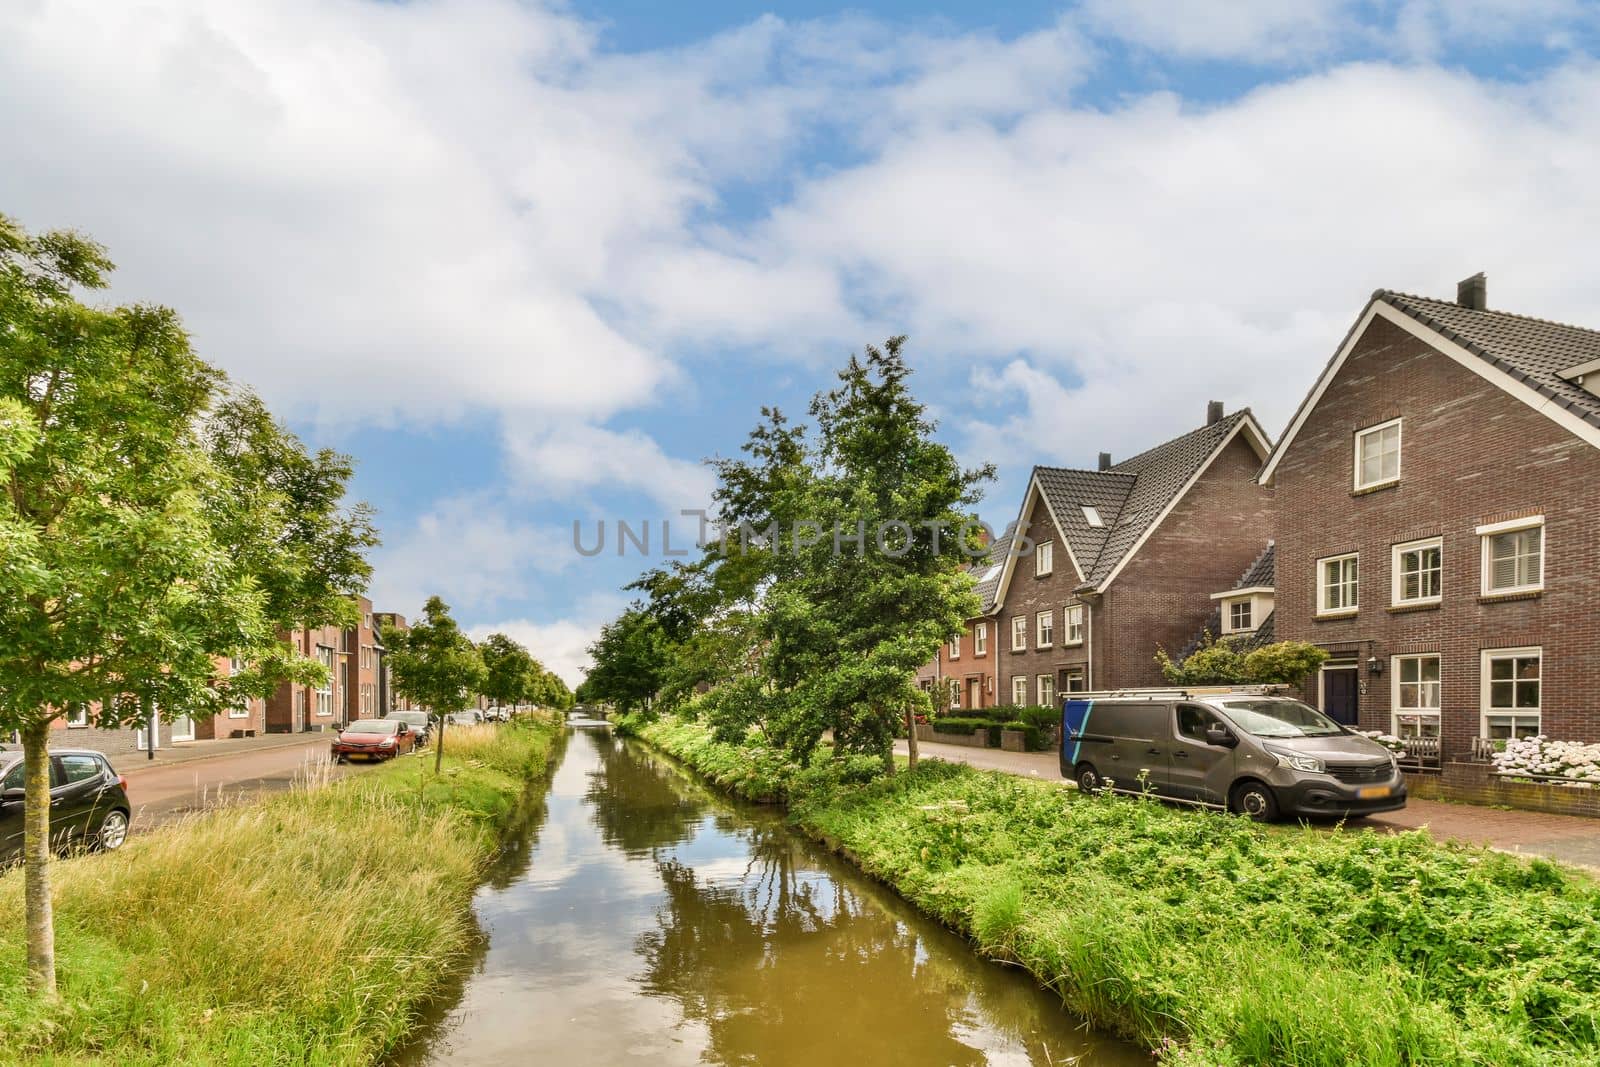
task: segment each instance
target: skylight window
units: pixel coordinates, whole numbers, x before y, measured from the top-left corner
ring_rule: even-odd
[[[1085,521],[1089,526],[1098,528],[1103,526],[1104,524],[1096,508],[1092,506],[1085,505],[1081,508]]]

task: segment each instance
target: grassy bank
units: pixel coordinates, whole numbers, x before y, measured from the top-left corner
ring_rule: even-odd
[[[345,780],[205,813],[132,840],[119,853],[66,860],[54,869],[60,1001],[47,1007],[33,1001],[23,987],[22,878],[15,870],[0,879],[0,1059],[129,1064],[370,1064],[405,1035],[419,1008],[467,953],[475,936],[470,897],[496,846],[499,830],[544,767],[560,726],[553,722],[450,729],[443,776],[432,775],[433,755],[400,759]]]
[[[633,727],[643,738],[744,796],[785,797],[800,828],[841,851],[927,912],[969,935],[984,952],[1022,964],[1084,1018],[1162,1051],[1163,1063],[1186,1065],[1571,1065],[1600,1063],[1600,889],[1547,863],[1434,842],[1423,832],[1394,835],[1265,830],[1237,817],[1169,808],[1151,801],[1081,796],[1058,786],[934,761],[889,780],[851,783],[852,774],[823,767],[799,772],[759,746],[718,744],[696,724],[667,720]]]

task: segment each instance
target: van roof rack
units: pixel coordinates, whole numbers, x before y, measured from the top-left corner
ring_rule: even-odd
[[[1096,691],[1082,691],[1063,694],[1065,699],[1190,699],[1207,696],[1228,695],[1274,695],[1287,692],[1290,687],[1279,684],[1258,685],[1228,685],[1160,687],[1141,687]]]

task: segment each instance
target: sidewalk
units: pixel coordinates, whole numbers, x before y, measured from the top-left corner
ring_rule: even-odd
[[[145,751],[117,756],[114,761],[118,773],[128,775],[178,764],[255,752],[263,752],[287,747],[328,746],[332,733],[269,734],[251,738],[233,738],[179,742],[157,749],[153,760]]]
[[[1426,828],[1436,838],[1490,847],[1503,852],[1538,856],[1590,868],[1600,868],[1600,821],[1572,816],[1490,808],[1432,800],[1410,799],[1403,810],[1352,820],[1344,825],[1350,830],[1373,829],[1384,833]],[[919,741],[919,754],[990,770],[1064,783],[1059,773],[1059,757],[1055,752],[1019,753],[976,748]],[[906,742],[896,741],[896,752],[906,754]],[[1321,824],[1331,831],[1339,830],[1338,824]]]

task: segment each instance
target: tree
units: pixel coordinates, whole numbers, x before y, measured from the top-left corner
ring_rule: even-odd
[[[804,761],[825,731],[832,729],[836,751],[876,752],[892,774],[892,744],[898,722],[905,721],[914,747],[915,671],[980,608],[964,564],[980,551],[973,508],[992,467],[965,471],[933,436],[936,427],[910,392],[901,336],[848,361],[837,388],[812,400],[815,434],[790,426],[778,411],[768,411],[743,450],[751,458],[718,462],[718,499],[725,523],[772,532],[745,550],[766,565],[757,586],[763,590],[762,666],[773,692],[767,731]]]
[[[503,633],[494,633],[478,645],[485,671],[480,693],[502,706],[513,706],[532,699],[539,687],[540,668],[526,648]]]
[[[603,627],[600,635],[588,650],[593,662],[583,688],[587,700],[612,703],[624,712],[650,707],[661,686],[669,662],[667,641],[660,625],[654,617],[636,606],[627,610],[617,619]]]
[[[1174,662],[1164,650],[1158,649],[1155,659],[1165,678],[1174,685],[1298,685],[1322,664],[1329,653],[1305,641],[1282,641],[1248,650],[1235,638],[1216,639],[1206,631],[1198,648],[1180,662]]]
[[[26,754],[24,872],[29,984],[42,995],[54,995],[55,969],[50,884],[48,741],[53,720],[82,708],[99,727],[147,725],[153,715],[214,714],[283,678],[316,678],[321,668],[292,654],[277,635],[279,618],[320,614],[333,597],[322,574],[307,561],[308,546],[285,527],[288,510],[276,489],[252,483],[246,468],[279,469],[290,463],[296,443],[266,431],[236,440],[231,464],[208,449],[230,417],[225,375],[196,356],[174,311],[156,306],[90,308],[74,295],[80,290],[101,290],[112,265],[101,247],[73,233],[32,235],[0,215],[0,483],[0,727],[20,733]],[[225,655],[253,665],[239,678],[217,678],[216,659]],[[349,527],[357,547],[363,538],[359,521]]]
[[[421,619],[405,630],[393,627],[383,627],[382,634],[396,692],[428,709],[435,716],[439,728],[436,743],[436,773],[441,769],[445,737],[446,717],[467,707],[485,684],[485,666],[478,649],[460,629],[441,597],[433,596],[426,601]]]

